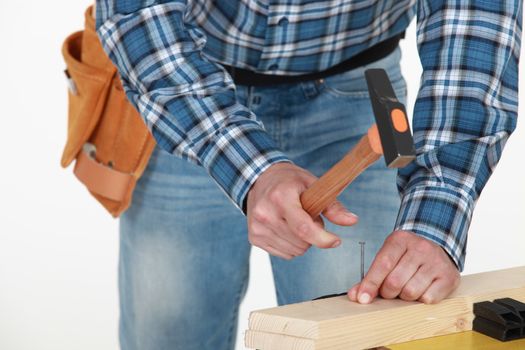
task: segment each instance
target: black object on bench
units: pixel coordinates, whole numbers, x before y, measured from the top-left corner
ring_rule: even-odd
[[[475,317],[473,324],[473,330],[499,340],[504,341],[519,339],[525,337],[525,303],[509,298],[496,299],[492,302],[486,301],[474,303],[473,310]]]

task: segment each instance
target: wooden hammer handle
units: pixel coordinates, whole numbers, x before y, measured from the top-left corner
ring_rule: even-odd
[[[376,134],[371,135],[370,131],[362,137],[356,146],[305,191],[301,194],[301,202],[304,210],[308,212],[314,218],[320,215],[320,213],[336,200],[337,197],[355,178],[369,166],[379,159],[382,152],[375,146],[378,141],[374,139],[378,130],[374,130]]]

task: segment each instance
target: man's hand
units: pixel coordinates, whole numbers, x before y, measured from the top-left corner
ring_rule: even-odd
[[[263,249],[273,255],[286,259],[302,255],[313,245],[322,248],[334,248],[340,245],[341,241],[339,237],[324,230],[323,222],[321,218],[312,219],[308,213],[303,210],[300,200],[301,193],[317,179],[307,171],[290,163],[278,163],[267,169],[255,182],[248,194],[247,203],[247,213],[249,237],[250,243]],[[346,210],[340,202],[335,202],[322,213],[327,219],[336,224],[346,226],[354,225],[358,221],[358,217]]]
[[[362,282],[355,285],[348,292],[349,299],[353,301],[366,304],[371,302],[378,294],[387,299],[399,297],[404,300],[413,301],[417,300],[428,304],[437,303],[446,297],[458,286],[460,275],[455,265],[444,250],[436,244],[411,232],[401,231],[394,231],[385,241],[382,247],[377,254],[368,272]]]

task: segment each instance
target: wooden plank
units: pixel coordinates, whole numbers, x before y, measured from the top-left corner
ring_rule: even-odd
[[[263,350],[275,350],[362,349],[459,332],[472,329],[472,304],[477,301],[490,300],[500,297],[509,297],[525,302],[525,266],[502,270],[482,273],[473,275],[463,276],[459,287],[450,297],[438,304],[428,305],[416,302],[408,302],[397,299],[393,300],[378,299],[371,304],[365,305],[351,302],[344,296],[301,303],[252,312],[249,321],[249,329],[246,334],[245,343],[247,347]]]
[[[280,334],[261,332],[259,331],[249,330],[245,332],[245,346],[249,348],[266,349],[291,349],[312,350],[316,349],[315,340],[311,339],[301,338]]]

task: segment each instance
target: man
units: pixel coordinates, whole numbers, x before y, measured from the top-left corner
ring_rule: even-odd
[[[495,1],[469,0],[374,1],[226,0],[117,1],[101,0],[97,2],[97,29],[104,48],[118,68],[128,97],[144,118],[159,145],[135,191],[132,206],[121,218],[120,287],[121,312],[120,335],[122,349],[229,349],[233,348],[238,306],[247,287],[250,243],[270,253],[279,304],[292,303],[347,289],[350,300],[368,304],[378,296],[434,303],[446,297],[457,285],[464,262],[467,233],[475,202],[501,155],[504,144],[516,126],[518,73],[521,26],[521,2],[517,0]],[[352,147],[373,121],[362,72],[371,67],[386,69],[400,98],[405,99],[405,84],[399,69],[399,38],[417,11],[418,41],[423,74],[412,121],[418,158],[398,174],[399,201],[394,187],[395,175],[380,164],[368,170],[324,212],[326,228],[320,218],[311,219],[301,206],[298,196],[320,175]],[[374,257],[363,281],[359,284],[356,266],[360,240],[366,241],[367,256]],[[344,207],[359,213],[359,219]]]

